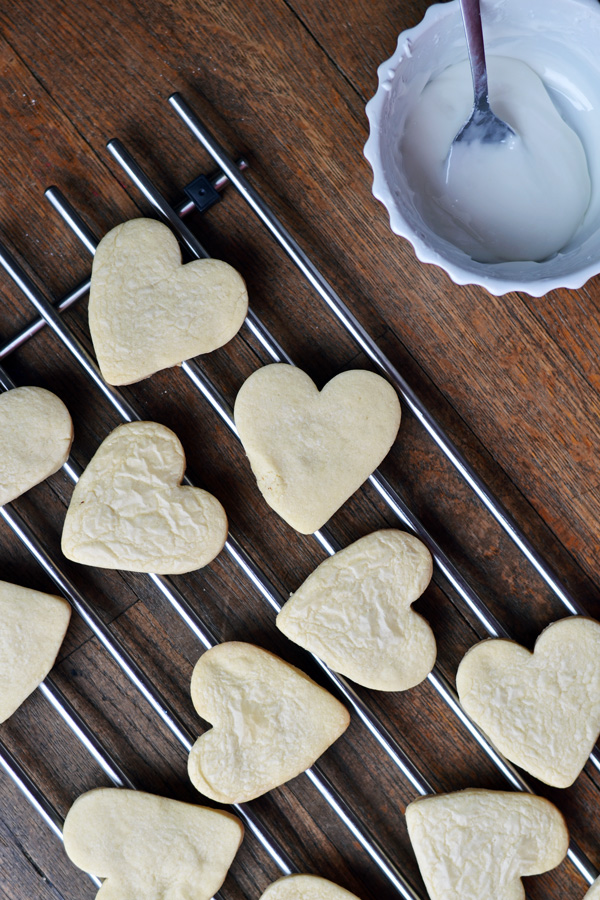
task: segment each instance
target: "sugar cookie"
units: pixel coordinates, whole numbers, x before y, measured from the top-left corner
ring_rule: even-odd
[[[226,642],[204,653],[194,668],[191,686],[192,701],[199,715],[214,726],[196,741],[189,756],[188,771],[193,785],[206,796],[223,803],[245,802],[263,794],[304,771],[344,732],[350,721],[345,707],[298,669],[269,652],[246,642]]]
[[[0,581],[0,722],[4,722],[43,681],[53,665],[63,640],[69,623],[71,610],[67,601],[63,598]]]
[[[0,394],[0,507],[16,498],[60,469],[68,458],[73,438],[73,426],[69,412],[61,400],[51,392],[41,388],[28,386],[16,388]]]
[[[242,840],[243,827],[237,818],[227,812],[214,810],[145,793],[125,789],[101,788],[85,793],[76,800],[67,815],[64,826],[65,851],[75,865],[105,880],[97,895],[98,900],[187,900],[209,900],[221,887]]]
[[[583,900],[600,900],[600,878],[597,878],[589,889],[584,896]]]
[[[435,638],[427,622],[410,607],[428,586],[432,574],[432,557],[423,543],[411,535],[390,528],[367,535],[320,564],[286,603],[277,617],[277,626],[287,637],[324,660],[330,668],[367,687],[387,691],[405,690],[421,682],[433,668],[436,656]]]
[[[93,261],[89,306],[89,326],[102,377],[110,384],[121,385],[139,381],[162,369],[179,364],[184,360],[212,351],[230,341],[244,322],[248,305],[246,286],[240,274],[227,263],[212,259],[201,259],[182,265],[178,242],[169,228],[155,220],[142,218],[129,221],[112,229],[99,244]]]
[[[185,456],[179,440],[170,429],[154,422],[135,422],[119,426],[105,439],[88,465],[74,490],[63,527],[62,550],[68,558],[87,565],[131,571],[176,574],[198,569],[210,562],[223,548],[227,535],[227,519],[224,509],[216,498],[204,490],[180,485],[185,469]]]
[[[271,884],[262,895],[260,900],[358,900],[357,896],[332,882],[318,876],[299,874],[294,874],[279,879]]]
[[[537,639],[533,654],[515,642],[502,639],[483,641],[467,652],[457,671],[457,689],[462,706],[506,757],[543,782],[561,788],[570,786],[583,768],[600,732],[600,624],[584,617],[572,617],[556,622],[545,629]]]
[[[431,900],[524,900],[525,893],[521,880],[523,876],[541,874],[558,865],[564,858],[568,848],[569,838],[563,817],[549,801],[530,794],[470,789],[455,793],[420,798],[409,804],[406,810],[406,818],[410,839]]]
[[[269,505],[296,530],[302,533],[311,533],[320,528],[375,470],[392,446],[400,424],[400,404],[395,390],[379,375],[360,370],[347,371],[333,378],[320,393],[310,377],[297,368],[283,363],[263,366],[248,378],[237,395],[234,410],[235,423],[261,492]]]

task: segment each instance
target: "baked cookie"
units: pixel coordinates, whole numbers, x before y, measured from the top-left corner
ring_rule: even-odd
[[[545,629],[537,639],[533,653],[513,641],[502,639],[486,640],[470,649],[461,662],[457,674],[457,689],[462,706],[487,735],[503,755],[546,784],[561,788],[570,786],[583,768],[600,732],[600,624],[585,617],[572,617],[556,622]]]
[[[235,423],[261,492],[269,505],[296,530],[302,533],[311,533],[319,529],[371,474],[387,454],[395,440],[400,422],[400,405],[396,392],[385,379],[368,371],[352,370],[336,376],[320,392],[310,378],[298,368],[285,364],[272,364],[260,368],[247,379],[237,395],[234,410]]]
[[[191,689],[192,699],[198,715],[214,726],[196,741],[189,756],[188,772],[193,785],[204,795],[221,803],[236,803],[251,800],[284,783],[307,769],[348,728],[349,716],[344,706],[302,672],[271,653],[249,643],[225,642],[205,652],[196,665],[192,676]]]
[[[64,841],[66,853],[76,866],[105,880],[97,895],[102,900],[209,900],[221,887],[243,838],[243,825],[231,814],[132,790],[112,788],[101,788],[85,793],[76,800],[66,817],[64,825]]]
[[[212,259],[195,260],[182,266],[178,241],[168,227],[154,220],[141,218],[129,221],[109,231],[98,245],[93,262],[89,304],[89,326],[99,366],[104,378],[109,384],[120,385],[139,381],[162,369],[179,364],[184,360],[212,351],[230,341],[244,322],[248,305],[246,286],[240,274],[227,263]]]
[[[270,885],[262,895],[260,900],[358,900],[357,896],[332,882],[318,876],[299,874],[282,877]]]
[[[62,597],[51,595],[5,582],[0,582],[0,722],[4,722],[43,681],[53,665],[67,630],[71,613],[70,605]]]
[[[470,789],[455,793],[429,796],[415,800],[406,807],[406,820],[410,838],[429,897],[434,900],[526,900],[521,877],[540,874],[558,865],[567,853],[569,838],[563,817],[549,801],[529,794]]]
[[[369,688],[386,691],[407,690],[425,679],[435,664],[436,644],[433,633],[425,620],[411,609],[411,604],[423,593],[432,576],[432,557],[424,544],[413,535],[390,529],[369,534],[322,562],[285,604],[277,617],[277,626],[288,638],[322,659],[332,669]]]
[[[68,458],[73,438],[73,427],[70,415],[64,403],[51,392],[41,388],[28,386],[16,388],[0,394],[0,507],[16,498],[60,469]]]
[[[62,550],[67,558],[86,565],[140,572],[171,574],[188,572],[205,566],[221,552],[227,537],[227,519],[224,509],[216,498],[204,490],[180,485],[185,469],[185,457],[179,438],[169,429],[154,422],[135,422],[119,426],[103,442],[86,468],[74,490],[63,527]]]

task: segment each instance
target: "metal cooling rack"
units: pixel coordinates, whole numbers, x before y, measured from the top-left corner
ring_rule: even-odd
[[[362,351],[395,386],[402,399],[494,517],[571,614],[585,616],[585,612],[460,453],[412,389],[335,292],[241,172],[247,167],[244,161],[233,162],[179,94],[168,101],[221,169],[209,182],[203,176],[190,186],[190,201],[172,209],[119,140],[109,141],[108,150],[161,218],[168,223],[190,255],[199,259],[208,255],[182,219],[195,208],[202,211],[216,191],[230,184],[234,186]],[[135,660],[51,556],[29,525],[9,505],[0,508],[1,516],[55,584],[187,754],[195,739]],[[116,389],[104,383],[95,362],[61,319],[60,313],[89,291],[89,279],[53,305],[1,243],[0,264],[41,317],[0,348],[1,361],[47,324],[125,422],[141,418],[131,403]],[[491,637],[511,637],[393,487],[378,471],[368,480],[401,525],[416,534],[430,548],[437,568]],[[421,893],[407,880],[364,821],[316,764],[305,772],[311,783],[335,812],[393,888],[406,900],[423,900]],[[434,792],[429,782],[348,681],[330,670],[321,660],[313,657],[333,690],[357,717],[388,756],[390,763],[420,796]],[[38,689],[115,786],[135,787],[134,783],[49,678]],[[532,791],[525,778],[494,747],[461,708],[454,690],[436,665],[428,680],[470,736],[485,752],[513,790]],[[0,764],[58,839],[62,838],[62,819],[12,753],[0,741]],[[241,543],[230,533],[224,550],[271,609],[278,613],[285,600]],[[147,576],[206,650],[219,641],[168,576]],[[284,875],[297,871],[296,866],[249,804],[236,804],[231,807]],[[185,361],[180,369],[235,435],[232,409],[196,361]],[[92,255],[96,251],[97,239],[57,187],[48,189],[47,198]],[[272,361],[294,363],[251,309],[245,323]],[[573,841],[567,853],[572,864],[590,885],[598,875],[597,869]],[[326,527],[313,534],[325,554],[332,555],[341,547]],[[82,470],[71,457],[63,468],[68,478],[76,483]],[[0,366],[0,386],[6,391],[16,386]],[[600,772],[600,754],[596,749],[590,759]]]

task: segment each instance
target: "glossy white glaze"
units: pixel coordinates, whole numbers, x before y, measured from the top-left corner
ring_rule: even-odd
[[[471,113],[473,92],[468,61],[447,68],[426,85],[407,119],[401,139],[406,175],[424,219],[434,231],[476,260],[486,262],[521,260],[544,260],[567,245],[581,225],[590,202],[591,186],[586,157],[580,138],[562,119],[538,75],[522,61],[504,57],[489,57],[488,62],[490,101],[494,112],[511,125],[515,134],[505,142],[462,141],[453,144],[453,139]]]
[[[600,271],[600,53],[600,4],[595,0],[482,0],[483,24],[488,56],[505,56],[525,62],[541,79],[564,121],[578,134],[586,154],[593,193],[583,221],[573,238],[561,250],[542,262],[527,260],[491,263],[479,262],[438,234],[424,220],[415,191],[409,183],[399,137],[426,84],[440,75],[446,68],[467,59],[466,43],[458,0],[430,6],[422,22],[399,36],[396,52],[378,68],[379,88],[367,107],[371,133],[364,150],[373,170],[373,193],[387,208],[392,230],[410,241],[420,262],[440,265],[457,284],[477,283],[496,295],[520,289],[538,297],[558,287],[577,288]]]

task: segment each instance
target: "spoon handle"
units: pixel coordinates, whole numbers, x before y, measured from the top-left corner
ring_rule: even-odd
[[[485,55],[483,35],[481,19],[480,0],[460,0],[460,4],[464,25],[472,73],[475,102],[475,106],[488,105],[488,86]]]

